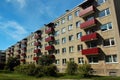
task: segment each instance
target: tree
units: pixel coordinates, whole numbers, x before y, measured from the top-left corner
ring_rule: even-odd
[[[55,62],[55,56],[53,55],[43,55],[39,58],[38,63],[39,65],[48,66],[53,63]]]
[[[20,61],[15,57],[16,58],[10,57],[9,57],[5,67],[7,67],[5,68],[11,71],[14,71],[14,67],[20,65]]]
[[[67,74],[72,75],[76,73],[78,68],[78,65],[76,63],[72,62],[69,62],[68,61],[66,70]]]

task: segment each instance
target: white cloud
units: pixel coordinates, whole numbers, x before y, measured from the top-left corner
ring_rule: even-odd
[[[20,8],[23,8],[26,4],[26,0],[6,0],[6,2],[13,3],[15,6],[17,2],[18,5],[19,3]]]
[[[7,21],[5,22],[0,22],[0,29],[5,33],[14,39],[19,40],[21,40],[28,32],[22,27],[24,26],[22,26],[16,22],[14,21]]]

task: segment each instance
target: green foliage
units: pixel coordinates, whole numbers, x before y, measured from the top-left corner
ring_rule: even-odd
[[[78,68],[78,65],[76,63],[72,62],[69,62],[68,61],[66,70],[67,74],[72,75],[76,73]]]
[[[38,63],[39,65],[48,66],[55,62],[55,57],[52,55],[43,55],[39,58]]]
[[[3,70],[5,66],[5,63],[0,63],[0,70]]]
[[[9,57],[5,67],[6,70],[14,71],[14,67],[20,64],[20,62],[17,58]]]
[[[78,70],[81,77],[89,77],[90,76],[91,66],[90,64],[84,63],[86,64],[79,65],[79,66]]]

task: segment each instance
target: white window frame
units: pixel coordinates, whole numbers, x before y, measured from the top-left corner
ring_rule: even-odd
[[[83,45],[81,44],[79,45],[77,45],[77,51],[82,51],[83,49]],[[80,45],[80,50],[78,50],[78,48]]]
[[[108,0],[102,0],[102,3],[99,3],[98,0],[97,1],[98,5],[100,5],[106,2]]]
[[[74,46],[70,46],[69,49],[70,54],[71,53],[74,52]]]
[[[78,64],[84,64],[84,58],[82,57],[78,57]]]
[[[70,35],[69,37],[69,41],[73,41],[74,39],[74,35]]]
[[[106,46],[104,46],[104,39],[103,42],[103,47],[108,47],[115,46],[115,42],[116,44],[115,39],[116,38],[108,38],[109,40],[110,45]],[[114,45],[112,45],[112,39],[114,41]],[[107,40],[106,38],[105,40]]]
[[[102,18],[111,14],[110,8],[107,8],[101,11],[100,12],[99,14],[104,11],[105,15],[103,16],[99,16],[99,18]],[[109,14],[107,14],[107,10],[109,10]]]
[[[64,24],[65,22],[65,18],[62,18],[61,20],[61,24]]]
[[[90,56],[92,57],[88,57],[91,58],[92,62],[88,62],[90,63],[88,64],[98,64],[99,62],[99,61],[98,57],[95,56]],[[98,60],[98,62],[94,62],[93,58],[94,60],[94,57],[96,57]],[[89,61],[89,59],[87,60]]]
[[[62,44],[66,43],[66,37],[63,37],[62,40]]]
[[[66,65],[67,60],[66,59],[65,57],[63,60],[62,58],[62,65]]]
[[[56,59],[56,65],[59,65],[60,63],[60,59]]]
[[[72,30],[73,29],[73,25],[71,24],[69,25],[68,26],[68,31]]]
[[[100,30],[103,32],[110,30],[112,30],[113,28],[113,26],[111,22],[104,24],[100,27],[102,28],[104,26],[107,26],[106,30],[102,31],[102,29]],[[111,24],[112,28],[111,29],[109,28],[109,24]]]
[[[78,17],[80,12],[80,10],[76,10],[74,14],[75,14],[76,17]]]
[[[105,62],[109,64],[112,63],[118,63],[118,56],[116,55],[106,55],[105,58]],[[109,56],[111,60],[110,62],[106,62],[106,57],[108,57]],[[114,57],[112,56],[116,56],[116,61],[114,61]]]
[[[81,23],[81,21],[77,21],[76,24],[76,28],[79,28]]]
[[[78,40],[79,39],[82,37],[82,32],[80,32],[76,34]]]
[[[62,34],[66,32],[66,28],[64,28],[66,27],[62,28],[61,33],[62,31]]]

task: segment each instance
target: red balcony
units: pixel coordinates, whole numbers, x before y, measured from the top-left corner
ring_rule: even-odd
[[[48,46],[47,47],[46,45],[45,50],[54,50],[54,46],[50,45]]]
[[[25,62],[25,59],[21,59],[21,62]]]
[[[49,27],[46,31],[45,29],[45,33],[48,34],[54,32],[54,28],[53,27]]]
[[[38,61],[39,57],[33,57],[33,60]]]
[[[96,33],[92,33],[88,35],[86,35],[81,37],[81,41],[86,41],[84,42],[94,40],[98,38],[98,33],[94,32]]]
[[[26,54],[24,53],[22,53],[21,56],[26,56]]]
[[[88,16],[89,15],[95,12],[96,8],[93,6],[91,6],[81,11],[80,12],[79,16],[82,17]]]
[[[37,39],[41,38],[41,34],[37,33],[34,35],[35,40],[36,39]]]
[[[34,46],[40,46],[42,44],[39,42],[34,42]]]
[[[34,53],[41,53],[41,50],[40,49],[36,49],[35,48]]]
[[[96,47],[97,48],[93,48],[87,49],[82,50],[82,55],[98,55],[100,51],[100,49]]]
[[[89,20],[80,24],[80,28],[83,29],[85,29],[96,25],[97,24],[97,20],[96,19],[93,19]]]
[[[54,41],[54,37],[50,36],[44,40],[47,42]]]

